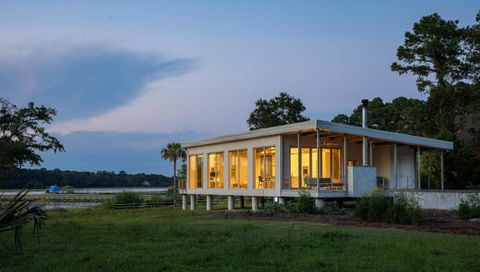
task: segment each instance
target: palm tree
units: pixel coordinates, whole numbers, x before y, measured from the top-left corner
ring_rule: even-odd
[[[44,221],[47,217],[43,210],[36,206],[30,206],[30,202],[24,199],[30,190],[30,186],[28,184],[14,197],[7,203],[2,206],[0,202],[0,232],[14,230],[14,236],[15,243],[21,250],[23,247],[22,225],[27,223],[32,220],[34,221],[33,232],[34,234],[38,233]],[[4,195],[2,194],[0,198]]]
[[[161,151],[161,155],[163,159],[168,160],[173,162],[173,185],[174,189],[173,194],[173,199],[174,207],[176,204],[176,186],[177,188],[176,179],[176,164],[178,159],[186,160],[186,151],[181,146],[181,144],[177,143],[169,143],[166,148],[162,149]]]

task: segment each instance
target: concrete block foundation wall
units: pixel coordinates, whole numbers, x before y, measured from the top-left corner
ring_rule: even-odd
[[[450,210],[457,210],[459,205],[461,200],[468,200],[472,195],[479,194],[480,191],[469,192],[465,191],[397,191],[393,194],[403,193],[407,198],[414,199],[418,202],[420,208],[425,209]]]

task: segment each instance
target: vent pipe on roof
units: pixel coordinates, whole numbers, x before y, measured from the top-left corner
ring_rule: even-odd
[[[363,139],[362,144],[363,162],[363,166],[368,166],[369,164],[369,155],[368,138],[364,136]],[[363,99],[362,102],[362,127],[367,129],[368,125],[368,99]]]
[[[367,126],[368,128],[368,99],[364,99],[360,102],[362,102],[362,127],[366,128]]]

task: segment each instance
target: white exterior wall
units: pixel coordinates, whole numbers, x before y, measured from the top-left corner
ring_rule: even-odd
[[[461,200],[468,200],[472,196],[480,193],[480,192],[448,191],[405,191],[401,193],[403,193],[407,198],[414,199],[418,202],[420,208],[425,209],[451,210],[456,210]]]
[[[282,149],[281,136],[274,136],[270,137],[267,137],[241,141],[203,146],[187,148],[188,156],[200,154],[203,154],[204,158],[203,173],[203,184],[202,188],[198,188],[190,189],[189,174],[189,168],[187,164],[187,185],[186,194],[215,195],[230,195],[253,196],[280,196],[281,183],[282,177],[281,173],[282,167]],[[254,148],[268,147],[273,145],[275,148],[275,180],[275,189],[254,189],[254,156],[253,152]],[[229,151],[238,150],[241,149],[247,149],[248,161],[248,182],[247,189],[229,189]],[[224,152],[224,189],[207,189],[208,177],[208,153]]]

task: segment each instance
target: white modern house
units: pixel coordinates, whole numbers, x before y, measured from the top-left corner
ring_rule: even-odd
[[[212,208],[212,195],[228,196],[228,209],[234,209],[234,197],[252,197],[252,210],[257,210],[259,197],[274,197],[283,205],[288,198],[296,197],[300,189],[308,190],[320,206],[325,199],[338,199],[357,198],[380,187],[387,189],[420,189],[420,153],[425,150],[440,150],[441,173],[441,182],[443,190],[443,151],[454,149],[452,142],[367,128],[367,102],[363,100],[363,127],[353,126],[317,120],[256,130],[243,133],[212,138],[181,144],[187,151],[188,158],[186,187],[181,190],[183,197],[183,208],[187,210],[187,200],[190,195],[191,209],[195,209],[196,197],[201,194],[206,196],[208,211]]]

